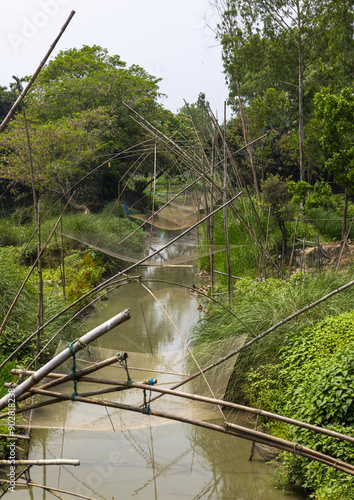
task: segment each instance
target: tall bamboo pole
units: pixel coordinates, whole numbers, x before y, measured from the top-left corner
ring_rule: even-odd
[[[45,56],[32,76],[24,90],[21,93],[11,108],[9,112],[2,122],[0,126],[0,132],[2,132],[8,123],[21,102],[28,92],[38,75],[44,65],[51,54],[62,35],[66,29],[71,20],[75,13],[73,9],[69,16],[61,29],[59,34],[54,41],[47,52]]]
[[[214,292],[214,254],[213,250],[214,244],[214,219],[213,215],[214,191],[214,175],[215,153],[215,147],[216,149],[215,140],[215,134],[212,141],[212,148],[211,171],[211,178],[212,182],[210,188],[210,209],[211,213],[209,226],[210,238],[209,246],[210,248],[210,264],[211,286],[211,296]]]
[[[36,342],[36,357],[37,355],[36,364],[36,369],[38,369],[38,365],[39,361],[38,357],[40,350],[40,329],[43,323],[44,310],[43,301],[44,303],[43,286],[42,263],[41,254],[42,256],[41,249],[41,200],[38,200],[37,217],[37,252],[39,256],[37,265],[38,279],[38,305],[37,324],[37,328],[38,332]]]
[[[260,197],[260,193],[258,184],[258,180],[254,164],[253,152],[250,146],[248,145],[247,150],[249,156],[250,164],[253,176],[254,185],[255,191],[257,198],[259,204],[261,200]],[[248,144],[247,132],[246,128],[246,124],[243,111],[243,107],[240,94],[239,82],[238,79],[236,81],[238,97],[239,107],[242,125],[245,144]]]
[[[32,150],[26,114],[24,105],[22,106],[22,110],[24,121],[29,157],[29,162],[32,190],[34,210],[34,218],[36,226],[37,240],[37,253],[38,257],[37,261],[38,283],[38,298],[37,321],[37,330],[41,328],[43,321],[43,287],[42,270],[41,247],[40,213],[41,202],[37,198],[36,187],[33,163]],[[38,332],[36,342],[36,354],[38,355],[40,348],[40,332]],[[36,362],[36,368],[38,368],[38,359]]]
[[[224,209],[224,229],[226,252],[227,267],[228,285],[228,296],[229,306],[230,308],[233,297],[233,288],[231,267],[230,248],[229,242],[228,219],[228,210],[226,206]],[[223,200],[225,204],[227,197],[227,180],[228,176],[227,171],[227,159],[226,136],[226,100],[224,103],[224,146],[223,150],[224,158],[224,167],[223,190]]]
[[[155,206],[156,183],[156,179],[157,159],[157,143],[155,139],[154,143],[154,147],[153,168],[153,191],[152,208],[151,229],[150,227],[149,241],[148,252],[150,252],[152,237],[153,225],[153,221]]]

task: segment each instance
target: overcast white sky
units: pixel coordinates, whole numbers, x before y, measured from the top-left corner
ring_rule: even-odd
[[[205,92],[213,110],[221,116],[223,112],[223,104],[227,97],[227,89],[223,72],[220,49],[205,25],[204,17],[210,15],[209,0],[28,0],[2,0],[0,6],[0,44],[1,48],[0,71],[0,85],[8,86],[12,79],[12,75],[23,76],[32,74],[38,66],[72,10],[77,11],[54,51],[54,57],[59,50],[96,44],[108,49],[110,54],[118,54],[129,65],[138,64],[154,76],[163,78],[159,89],[168,96],[163,102],[165,107],[175,112],[184,104],[183,99],[191,103],[197,100],[199,92]]]

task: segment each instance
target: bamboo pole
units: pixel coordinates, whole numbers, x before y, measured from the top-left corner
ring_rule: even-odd
[[[354,467],[353,465],[340,460],[294,442],[289,441],[271,436],[261,432],[250,429],[248,429],[238,425],[230,423],[225,423],[226,427],[234,432],[234,435],[246,439],[255,441],[266,445],[275,447],[281,450],[289,452],[295,455],[299,455],[335,468],[344,472],[350,475],[354,475]]]
[[[107,359],[95,364],[95,365],[81,370],[76,372],[76,379],[79,379],[84,376],[99,370],[112,364],[118,361],[118,352],[115,356]],[[73,378],[72,374],[65,375],[63,374],[49,373],[45,376],[55,379],[41,386],[42,389],[46,389],[54,387],[60,385],[69,381]],[[10,373],[18,375],[22,373],[32,376],[37,372],[34,371],[13,369]],[[17,403],[25,399],[32,394],[26,392],[17,399]]]
[[[81,494],[68,491],[48,486],[42,485],[31,480],[27,482],[21,481],[16,481],[18,480],[14,481],[15,484],[30,487],[37,487],[45,490],[51,492],[56,492],[63,493],[78,497],[87,500],[96,500],[96,499]],[[8,480],[0,479],[0,483],[4,483],[8,484],[13,482],[9,480]]]
[[[258,247],[260,254],[264,253],[264,254],[269,261],[281,274],[284,279],[286,279],[286,277],[282,275],[281,271],[279,267],[266,250],[265,251],[261,239],[257,235],[252,219],[250,219],[250,223],[248,225],[247,223],[237,209],[231,204],[231,208],[240,221],[243,226],[248,232],[250,236]],[[242,175],[237,168],[236,162],[233,157],[235,153],[231,154],[228,144],[226,143],[227,156],[229,159],[239,186],[243,188],[251,204],[252,210],[255,217],[260,235],[262,236],[262,228],[259,217],[245,181]],[[207,110],[215,128],[218,132],[219,136],[223,141],[223,134],[217,121],[210,107]],[[247,145],[249,146],[255,142],[253,141]],[[266,136],[266,134],[258,139],[260,139]],[[245,208],[247,216],[249,214]]]
[[[65,349],[37,371],[30,377],[19,385],[18,387],[14,389],[14,396],[15,400],[41,380],[49,373],[59,366],[71,356],[70,348],[66,347]],[[130,314],[128,309],[127,309],[97,327],[84,335],[80,338],[72,343],[72,348],[74,349],[75,353],[83,349],[85,346],[122,323],[130,319]],[[3,398],[0,399],[0,410],[6,408],[10,394],[6,394]]]
[[[216,274],[220,274],[226,276],[228,276],[228,274],[220,271],[216,271],[215,269],[214,273]],[[232,280],[233,279],[240,280],[246,279],[244,278],[239,277],[232,275],[231,275]],[[226,293],[228,293],[227,291]]]
[[[228,294],[229,308],[233,299],[233,292],[232,275],[231,266],[230,247],[229,242],[228,219],[228,210],[226,206],[224,209],[224,232],[225,236],[226,256],[227,266],[228,288]],[[227,159],[226,136],[226,100],[224,103],[224,146],[223,150],[224,160],[224,166],[223,189],[223,201],[225,202],[227,198],[227,180],[228,176],[227,171]]]
[[[37,219],[37,252],[39,256],[37,264],[38,280],[38,302],[37,325],[37,329],[38,331],[36,341],[36,359],[35,366],[37,370],[39,366],[39,355],[41,343],[40,334],[40,329],[43,323],[44,309],[44,303],[43,280],[41,250],[41,201],[39,198],[38,202],[38,206],[36,211]]]
[[[37,459],[35,460],[11,460],[11,465],[36,465],[40,466],[55,465],[65,465],[80,466],[80,460],[76,459]],[[9,465],[9,460],[0,460],[0,465]]]
[[[250,454],[249,461],[253,461],[252,460],[254,456],[254,451],[256,443],[254,440],[252,443]],[[257,414],[256,419],[255,425],[255,429],[253,430],[257,430],[259,422],[259,414]],[[260,411],[262,406],[262,401],[260,404],[260,409],[259,407]]]
[[[301,265],[301,276],[303,271],[304,275],[304,281],[305,283],[306,269],[306,262],[305,247],[306,235],[307,229],[307,225],[308,221],[306,217],[305,220],[305,226],[303,244],[302,254]]]
[[[259,204],[261,201],[260,197],[260,193],[258,184],[258,180],[256,172],[254,165],[253,152],[250,146],[248,146],[247,149],[249,157],[251,169],[252,171],[255,191],[257,198]],[[239,83],[238,79],[236,80],[238,99],[239,107],[242,125],[245,144],[248,144],[247,132],[246,128],[246,124],[244,116],[242,103],[241,101]]]
[[[28,440],[30,439],[28,435],[22,434],[16,434],[11,436],[11,439],[21,439]],[[10,438],[9,434],[0,433],[0,437]]]
[[[61,29],[59,34],[54,41],[47,52],[45,56],[32,76],[24,90],[21,93],[2,122],[0,126],[0,132],[2,132],[8,123],[14,113],[30,89],[36,78],[57,44],[67,27],[75,13],[73,9],[69,16]]]
[[[222,426],[174,414],[149,409],[149,415],[150,415],[190,424],[242,438],[247,440],[261,442],[259,443],[270,445],[289,452],[298,455],[323,463],[351,475],[354,475],[354,466],[332,457],[295,443],[270,436],[263,433],[230,423],[226,423]],[[47,391],[42,391],[46,395],[65,400],[72,400],[84,403],[130,411],[143,414],[146,413],[145,408],[138,407],[121,403],[87,398],[76,396],[72,399],[70,395]],[[40,393],[40,389],[35,389],[35,391]],[[150,389],[154,386],[146,386]]]
[[[35,182],[34,174],[32,150],[26,114],[24,105],[22,108],[29,156],[30,174],[31,178],[34,209],[34,217],[36,225],[37,241],[37,254],[39,257],[37,262],[38,280],[38,301],[37,324],[37,329],[41,328],[43,321],[43,288],[42,269],[41,248],[41,240],[40,213],[41,201],[37,200],[37,196]],[[36,342],[36,355],[38,356],[40,349],[40,334],[38,332]],[[38,369],[38,359],[36,362],[36,369]]]
[[[152,214],[150,232],[149,237],[148,254],[150,251],[152,238],[153,226],[153,222],[155,206],[156,185],[156,178],[157,158],[157,143],[155,139],[154,143],[154,147],[153,166],[153,183],[152,188],[153,188],[152,209]]]
[[[46,343],[42,348],[38,355],[36,354],[35,358],[29,363],[26,369],[29,370],[36,360],[45,350],[51,343],[75,318],[79,316],[88,308],[92,306],[96,302],[100,300],[105,296],[111,291],[119,287],[121,282],[116,282],[115,284],[111,284],[102,294],[96,297],[92,301],[88,302],[74,313],[68,320],[65,324],[60,327],[56,332]],[[129,281],[123,280],[125,284]]]
[[[202,370],[204,373],[233,357],[267,335],[281,326],[305,312],[318,305],[336,294],[341,292],[350,287],[354,284],[354,279],[346,284],[336,289],[312,303],[297,311],[288,316],[246,343],[232,352]],[[200,373],[196,371],[196,373],[192,375],[183,381],[171,387],[171,389],[175,389],[181,386],[198,377]]]
[[[214,255],[213,249],[214,245],[214,218],[211,214],[209,221],[209,232],[210,238],[209,242],[210,252],[210,265],[211,287],[211,296],[214,292]],[[212,183],[210,189],[210,210],[213,214],[214,205],[213,207],[214,201],[214,175],[215,153],[216,146],[215,143],[215,133],[212,139],[212,148],[211,171],[211,177]]]
[[[293,241],[292,250],[289,262],[287,274],[287,279],[289,279],[291,274],[291,268],[294,254],[295,250],[295,246],[297,233],[297,229],[298,225],[299,217],[297,217],[296,222],[295,228]]]
[[[292,425],[303,428],[332,437],[354,443],[354,437],[328,429],[287,417],[266,411],[259,408],[254,408],[231,402],[190,393],[170,389],[161,387],[155,385],[151,386],[145,382],[132,382],[131,384],[125,381],[113,379],[100,379],[95,377],[81,376],[80,381],[85,382],[110,385],[115,387],[136,388],[143,390],[147,390],[165,395],[170,395],[175,397],[179,397],[195,401],[203,402],[226,407],[231,409],[253,414],[254,415],[279,421]],[[46,390],[43,387],[30,389],[34,393],[41,394],[47,396],[52,394]],[[47,376],[55,376],[58,374],[50,374]],[[111,393],[111,390],[106,391]],[[81,398],[84,395],[80,394]]]

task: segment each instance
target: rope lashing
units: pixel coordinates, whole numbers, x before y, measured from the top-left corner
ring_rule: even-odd
[[[115,354],[118,358],[120,365],[125,369],[127,376],[127,382],[130,388],[131,386],[132,388],[132,382],[133,382],[129,374],[127,363],[128,354],[126,352],[122,353],[119,352]]]
[[[69,348],[73,359],[73,363],[71,371],[72,376],[74,383],[74,391],[72,395],[71,394],[71,399],[73,402],[75,398],[78,393],[77,392],[77,383],[78,381],[76,377],[76,354],[74,344],[75,342],[79,342],[79,343],[84,346],[88,345],[86,344],[79,339],[77,339],[70,343],[70,342],[67,343],[67,347]]]
[[[150,389],[149,394],[149,399],[147,403],[146,396],[146,390],[144,389],[143,391],[144,397],[143,412],[149,415],[150,411],[151,393],[152,392]],[[149,378],[148,384],[152,386],[155,382],[156,384],[156,379],[151,378],[150,380]]]

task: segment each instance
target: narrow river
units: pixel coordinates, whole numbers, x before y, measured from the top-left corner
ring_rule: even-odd
[[[198,427],[163,420],[147,415],[135,414],[70,402],[53,405],[36,411],[33,418],[33,427],[29,458],[63,458],[80,459],[80,467],[61,466],[33,467],[31,473],[32,481],[97,499],[114,500],[131,498],[160,500],[185,499],[277,500],[286,499],[304,499],[302,493],[284,493],[274,486],[273,469],[256,458],[249,462],[251,442]],[[180,354],[184,352],[182,340],[171,320],[187,340],[191,328],[204,312],[199,311],[197,299],[187,289],[151,280],[161,280],[189,285],[199,283],[195,267],[155,267],[151,266],[136,270],[135,274],[152,281],[145,283],[153,292],[170,316],[170,320],[155,299],[138,282],[126,285],[111,293],[109,300],[102,302],[87,321],[87,331],[126,308],[131,309],[131,320],[105,335],[91,351],[91,355],[105,358],[118,351],[125,351],[129,354],[128,365],[132,379],[137,381],[156,376],[158,383],[170,383],[180,379],[187,369]],[[35,487],[31,493],[17,485],[13,499],[53,499],[52,494]],[[163,258],[167,259],[183,254],[194,240],[189,236],[185,241],[165,250]],[[192,403],[180,405],[171,401],[167,400],[167,411],[178,411],[188,415]],[[219,423],[218,414],[205,412],[204,408],[194,407],[195,418],[213,418],[213,423]],[[172,235],[158,232],[158,242],[155,235],[153,246],[162,245]],[[124,378],[125,372],[114,367],[116,378]],[[111,400],[122,400],[120,394],[109,395]],[[238,422],[245,422],[243,415],[238,417]],[[66,494],[58,493],[64,498],[74,498]],[[146,368],[146,373],[133,368]],[[103,374],[112,377],[112,371]],[[164,408],[162,397],[158,402]],[[72,393],[72,385],[67,392]]]

